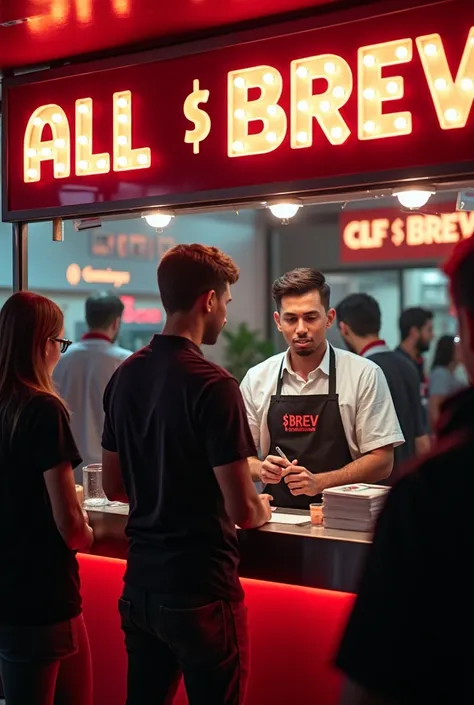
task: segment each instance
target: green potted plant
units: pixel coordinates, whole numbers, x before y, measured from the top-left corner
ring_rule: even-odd
[[[227,370],[240,382],[250,368],[274,354],[274,348],[272,342],[268,340],[262,339],[260,333],[249,329],[247,323],[241,322],[234,330],[224,329],[223,333],[223,337],[225,341],[225,360],[224,365]]]

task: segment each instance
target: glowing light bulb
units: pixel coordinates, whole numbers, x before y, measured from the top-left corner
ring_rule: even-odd
[[[27,170],[27,175],[30,179],[34,179],[37,178],[38,174],[38,173],[37,169],[31,168]]]
[[[86,114],[89,112],[89,108],[87,104],[80,104],[78,107],[78,112],[82,114]]]
[[[340,86],[336,86],[333,90],[332,93],[335,98],[343,98],[345,95],[345,90],[344,88]]]
[[[374,89],[372,88],[366,88],[363,92],[363,97],[368,100],[372,100],[374,99],[376,94]]]
[[[436,55],[438,51],[438,50],[435,44],[431,43],[425,45],[424,50],[425,54],[430,57],[432,57]]]
[[[374,133],[376,129],[376,123],[370,120],[365,122],[363,128],[365,132],[370,133]]]
[[[59,113],[54,113],[51,118],[53,122],[58,124],[62,122],[63,120],[63,116]]]
[[[118,165],[122,167],[127,166],[128,162],[127,158],[124,156],[119,156],[117,160]]]
[[[414,209],[423,207],[428,201],[431,196],[434,192],[430,190],[421,189],[405,190],[394,191],[393,194],[404,208]]]
[[[434,81],[434,85],[436,89],[441,91],[446,90],[447,86],[447,81],[443,78],[439,78]]]
[[[335,139],[341,139],[343,135],[343,132],[341,127],[333,127],[331,130],[331,136]]]
[[[325,100],[326,101],[321,101],[319,105],[321,111],[324,112],[329,112],[331,106],[330,102]]]
[[[236,109],[234,113],[234,117],[241,120],[244,119],[245,119],[245,110],[243,109]]]
[[[462,79],[460,84],[462,89],[465,91],[472,91],[474,87],[474,83],[472,79],[467,77],[466,77]]]
[[[117,119],[119,123],[126,124],[128,121],[128,115],[126,114],[120,114]]]
[[[37,150],[32,148],[28,148],[26,152],[27,157],[32,158],[37,156]]]
[[[243,88],[245,85],[245,79],[242,77],[237,77],[234,79],[234,83],[235,87],[239,88]]]
[[[45,157],[50,157],[52,153],[51,149],[47,147],[43,147],[41,150],[41,155]]]
[[[81,136],[78,136],[77,141],[80,145],[86,145],[88,144],[88,140],[87,136],[83,135],[79,135]]]
[[[332,62],[326,62],[324,65],[324,69],[326,73],[330,74],[334,74],[336,71],[336,65]]]
[[[78,168],[82,170],[86,170],[88,168],[89,164],[87,160],[79,160],[77,164]]]
[[[268,132],[266,136],[266,140],[271,143],[273,143],[277,141],[277,136],[275,132]]]
[[[451,108],[447,110],[446,110],[444,115],[446,120],[449,122],[454,122],[458,120],[459,116],[458,112],[455,108]]]
[[[161,213],[157,212],[148,215],[142,216],[150,226],[159,229],[161,229],[169,225],[174,216],[169,214]]]
[[[406,59],[408,55],[408,50],[405,46],[401,46],[397,48],[395,52],[397,58],[401,60]]]
[[[306,67],[302,66],[301,66],[296,69],[296,75],[301,78],[305,78],[308,77],[308,70]]]
[[[143,165],[145,165],[149,163],[149,158],[147,154],[140,154],[137,156],[137,160],[138,164]]]
[[[376,62],[376,61],[374,56],[369,54],[369,55],[364,56],[363,61],[364,65],[369,68],[374,66]]]
[[[393,95],[397,93],[399,89],[399,84],[395,81],[389,81],[386,86],[387,93]]]
[[[43,123],[42,119],[38,117],[35,117],[32,122],[34,126],[41,126]]]
[[[117,137],[117,143],[122,146],[128,145],[127,144],[128,141],[126,136],[122,135],[121,135]]]
[[[124,97],[120,97],[117,101],[117,106],[120,108],[126,108],[128,105],[128,100]]]
[[[66,171],[66,167],[64,163],[58,163],[56,166],[56,172],[60,174],[65,172]]]
[[[395,128],[399,130],[403,130],[406,129],[408,123],[407,122],[406,118],[402,117],[397,117],[394,122]]]
[[[277,114],[277,106],[275,105],[269,105],[267,108],[267,114],[271,116],[273,116]]]
[[[96,164],[97,168],[102,169],[108,168],[107,167],[107,160],[102,158],[103,159],[98,159]]]
[[[303,112],[307,112],[309,108],[308,102],[304,100],[302,100],[297,103],[297,107],[299,111]]]
[[[265,73],[263,76],[263,82],[268,85],[270,85],[274,83],[274,75],[271,73]]]
[[[66,142],[65,139],[61,138],[59,138],[54,141],[54,146],[59,149],[61,149],[65,147],[66,146]]]
[[[296,134],[296,138],[297,142],[304,143],[306,143],[308,140],[308,133],[304,131],[300,131]]]
[[[234,141],[232,145],[232,149],[236,152],[240,152],[244,150],[244,145],[242,141]]]
[[[281,203],[269,205],[269,209],[274,216],[278,218],[283,220],[287,220],[295,216],[301,206],[299,204],[291,203],[285,203]]]

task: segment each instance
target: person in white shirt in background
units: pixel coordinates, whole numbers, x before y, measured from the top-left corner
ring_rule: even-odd
[[[242,382],[241,388],[254,441],[264,460],[250,459],[254,481],[262,480],[277,507],[307,509],[326,488],[359,482],[373,483],[387,479],[392,471],[395,446],[402,444],[404,440],[387,383],[382,370],[371,361],[343,350],[333,348],[326,340],[326,333],[335,320],[335,310],[330,307],[330,289],[322,273],[310,268],[299,268],[285,274],[274,282],[272,292],[277,309],[274,315],[275,323],[289,346],[287,351],[276,355],[249,370]],[[276,447],[281,448],[286,459],[279,456]]]
[[[133,353],[115,344],[119,333],[124,306],[120,298],[111,293],[104,292],[91,295],[86,299],[85,314],[88,330],[79,343],[74,343],[62,357],[54,372],[54,381],[71,414],[71,427],[84,464],[75,471],[77,482],[82,484],[82,466],[101,462],[102,458],[101,440],[104,420],[103,395],[111,376],[124,360]]]

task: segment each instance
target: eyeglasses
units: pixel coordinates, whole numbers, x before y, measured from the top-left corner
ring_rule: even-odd
[[[72,343],[74,341],[72,341],[68,339],[59,338],[55,337],[57,338],[51,338],[51,340],[60,344],[60,351],[61,353],[65,353],[68,349]]]

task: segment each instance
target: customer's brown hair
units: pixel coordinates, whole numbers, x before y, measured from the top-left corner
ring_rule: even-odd
[[[51,300],[41,295],[26,291],[14,294],[5,303],[0,312],[0,432],[11,439],[23,409],[33,396],[40,394],[52,396],[60,400],[49,373],[46,356],[47,341],[59,336],[63,327],[64,319],[61,309]]]
[[[223,294],[228,284],[232,285],[236,283],[239,277],[239,269],[231,257],[216,247],[197,244],[178,245],[170,249],[163,257],[158,268],[158,286],[165,311],[169,314],[190,311],[200,296],[210,291],[214,290],[219,298]]]
[[[467,309],[474,316],[474,239],[470,238],[459,243],[455,248],[450,258],[445,264],[443,268],[445,273],[450,279],[450,288],[455,307]]]
[[[329,309],[330,301],[330,288],[326,281],[324,276],[320,271],[310,268],[296,268],[286,273],[274,281],[272,288],[272,295],[278,310],[280,310],[282,301],[285,296],[301,296],[313,291],[318,291],[320,295],[321,301],[326,311]]]

